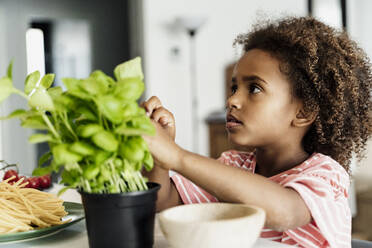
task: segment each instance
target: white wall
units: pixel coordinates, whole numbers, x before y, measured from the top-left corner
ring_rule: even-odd
[[[16,7],[15,1],[0,1],[0,20],[0,35],[2,42],[0,42],[0,76],[5,75],[7,66],[11,59],[14,59],[13,70],[13,80],[16,87],[22,89],[24,84],[25,75],[27,71],[26,60],[26,49],[25,36],[27,28],[27,23],[24,17],[20,19],[20,14],[24,9]],[[27,143],[27,139],[30,134],[29,130],[23,130],[20,126],[18,121],[15,120],[1,121],[1,134],[2,154],[1,159],[3,159],[10,163],[18,163],[22,165],[27,165],[30,161],[35,162],[35,157],[33,146]],[[23,108],[27,105],[19,96],[12,96],[1,105],[2,111],[1,116],[6,115],[12,110],[19,108]],[[20,32],[14,31],[19,30]]]
[[[212,111],[224,109],[224,69],[227,64],[238,59],[240,49],[233,49],[232,44],[237,35],[248,30],[257,17],[257,13],[266,13],[270,16],[277,16],[283,14],[307,15],[307,0],[285,0],[277,1],[271,0],[249,1],[245,0],[223,1],[206,0],[202,1],[194,0],[143,0],[144,32],[145,79],[146,87],[146,96],[158,95],[166,107],[175,114],[177,130],[176,142],[186,149],[192,150],[192,134],[190,88],[189,55],[189,48],[188,37],[185,32],[171,32],[171,23],[178,17],[198,16],[206,18],[206,22],[196,37],[197,61],[197,75],[199,107],[198,113],[200,130],[199,145],[199,153],[207,155],[209,151],[208,136],[208,131],[204,120]],[[172,56],[171,49],[177,46],[180,50],[180,56]]]
[[[370,13],[372,9],[372,1],[368,0],[348,0],[348,20],[347,26],[348,24],[348,30],[352,38],[356,40],[365,51],[366,51],[370,58],[372,58],[372,33],[371,31],[372,17]]]
[[[370,13],[372,9],[372,1],[368,0],[348,0],[348,29],[350,34],[352,38],[358,42],[360,46],[364,49],[370,58],[372,58],[372,33],[371,31],[372,17]],[[367,189],[372,187],[372,138],[368,144],[366,151],[366,158],[360,162],[357,163],[353,174],[355,179],[357,191],[363,191]]]
[[[5,10],[0,5],[0,30],[3,30],[3,32],[6,32],[6,25],[4,25],[5,21]],[[0,56],[0,76],[1,78],[4,74],[5,76],[6,57],[4,56]],[[4,54],[6,51],[5,47],[6,45],[6,40],[5,36],[1,35],[0,36],[0,54]],[[0,159],[4,158],[3,157],[3,143],[4,142],[0,142]],[[2,127],[3,125],[1,121],[0,123],[0,141],[1,141],[2,133],[3,128]],[[0,116],[3,116],[3,107],[4,106],[0,105]]]

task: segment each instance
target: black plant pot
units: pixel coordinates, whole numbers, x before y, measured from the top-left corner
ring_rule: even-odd
[[[157,192],[160,188],[160,185],[156,183],[147,183],[149,189],[145,191],[140,191],[127,193],[113,194],[93,194],[80,192],[85,212],[89,243],[90,248],[151,248],[154,242],[154,223],[156,208]]]

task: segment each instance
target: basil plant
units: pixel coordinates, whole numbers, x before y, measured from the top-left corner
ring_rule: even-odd
[[[153,159],[144,140],[141,135],[155,135],[155,129],[144,109],[139,107],[137,102],[144,90],[143,75],[141,67],[141,59],[138,57],[117,66],[114,71],[115,79],[98,70],[91,73],[89,77],[84,79],[68,78],[61,79],[66,89],[65,91],[60,87],[51,87],[54,80],[54,74],[47,74],[40,79],[40,73],[36,71],[28,75],[25,81],[24,91],[17,90],[12,84],[12,63],[8,66],[7,75],[0,79],[0,103],[14,93],[23,97],[28,103],[28,109],[18,109],[1,119],[20,118],[21,127],[42,130],[28,137],[30,143],[48,142],[50,150],[40,158],[38,167],[33,171],[33,175],[43,175],[53,172],[61,172],[61,182],[68,186],[63,189],[76,188],[89,193],[112,193],[129,192],[147,189],[146,180],[141,173],[142,166],[149,172],[153,166]]]

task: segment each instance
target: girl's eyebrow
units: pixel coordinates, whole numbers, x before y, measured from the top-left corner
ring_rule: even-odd
[[[267,84],[267,82],[258,76],[254,75],[249,75],[251,76],[242,76],[242,80],[245,81],[261,81]]]
[[[267,82],[261,78],[255,75],[252,75],[248,76],[242,76],[242,81],[248,82],[249,81],[261,81],[267,84]],[[237,81],[236,77],[234,75],[231,80],[232,83],[236,83]]]

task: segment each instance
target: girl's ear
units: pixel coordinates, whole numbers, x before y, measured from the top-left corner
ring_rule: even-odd
[[[305,111],[302,104],[301,103],[301,107],[299,108],[295,117],[292,121],[292,125],[295,127],[303,127],[310,126],[315,120],[318,114],[318,110],[316,110],[309,112]]]

